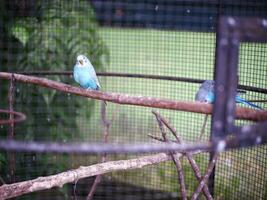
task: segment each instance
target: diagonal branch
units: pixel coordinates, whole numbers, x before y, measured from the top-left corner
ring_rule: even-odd
[[[178,180],[180,184],[181,196],[183,200],[186,200],[187,198],[187,194],[186,190],[185,181],[184,175],[181,162],[180,162],[179,158],[175,157],[176,153],[172,152],[170,152],[171,157],[176,167],[176,169],[178,173]],[[159,128],[160,128],[164,142],[170,143],[166,135],[166,132],[164,128],[163,124],[161,120],[158,116],[153,110],[152,112],[155,116],[157,120]]]
[[[154,111],[153,110],[153,114],[157,116],[164,125],[169,129],[176,139],[177,141],[177,143],[182,143],[182,139],[178,136],[176,129],[172,126],[170,124],[167,120],[158,113]],[[188,152],[185,152],[185,156],[186,156],[194,172],[196,177],[199,182],[203,179],[202,178],[200,170],[195,161],[193,158],[192,153]],[[203,188],[203,192],[206,198],[206,199],[210,200],[213,199],[206,184],[204,182]],[[207,120],[207,117],[204,119]],[[206,121],[203,123],[206,124]]]
[[[151,138],[161,142],[165,142],[164,139],[163,139],[160,137],[155,136],[150,134],[146,135]],[[179,143],[177,141],[173,140],[169,140],[169,141],[175,143]]]
[[[107,162],[93,165],[89,166],[82,166],[76,169],[49,176],[36,178],[31,180],[9,184],[5,184],[0,187],[0,199],[5,199],[20,196],[24,194],[30,193],[55,187],[62,187],[64,184],[74,182],[80,179],[110,172],[134,169],[139,169],[146,166],[156,164],[170,160],[171,158],[170,156],[164,153],[161,153],[149,156],[145,156],[133,159],[126,160],[112,161]],[[177,156],[181,157],[181,154],[177,154]]]
[[[219,155],[218,151],[217,153],[216,151],[210,163],[209,164],[208,168],[205,174],[201,180],[199,184],[197,189],[196,190],[193,194],[191,200],[196,200],[202,189],[206,183],[209,177],[212,172],[215,165],[218,159]]]

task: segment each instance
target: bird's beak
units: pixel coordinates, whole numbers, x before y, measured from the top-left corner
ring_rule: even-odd
[[[83,64],[83,60],[79,60],[79,62],[82,66]]]

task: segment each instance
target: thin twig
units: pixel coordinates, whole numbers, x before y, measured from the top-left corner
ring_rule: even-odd
[[[197,164],[193,158],[192,153],[186,152],[185,155],[188,159],[191,166],[194,172],[196,177],[197,177],[198,181],[201,181],[201,175],[199,167],[198,168]],[[210,193],[208,188],[206,184],[203,188],[204,194],[206,198],[206,199],[210,200],[214,199],[213,198]],[[161,138],[148,134],[149,137],[158,141],[163,142],[165,141]],[[175,141],[171,140],[173,141],[172,142],[177,143],[179,142]],[[199,152],[197,151],[193,152],[195,153]]]
[[[0,181],[2,184],[0,185],[4,185],[5,183],[4,179],[0,176]]]
[[[202,178],[202,179],[199,184],[196,190],[193,194],[191,200],[196,200],[198,197],[203,187],[205,186],[208,179],[213,170],[214,167],[218,159],[219,155],[220,154],[216,152],[213,157],[210,163],[209,164],[208,168],[205,174]]]
[[[67,183],[75,182],[80,179],[106,173],[125,170],[135,169],[139,169],[146,166],[156,164],[170,160],[171,158],[170,156],[164,153],[160,153],[152,155],[148,156],[145,156],[133,159],[125,160],[114,161],[110,161],[89,166],[81,166],[77,169],[71,170],[57,174],[25,181],[11,184],[5,184],[0,187],[0,199],[5,199],[20,196],[24,194],[30,193],[43,190],[50,189],[54,187],[61,187]],[[177,154],[177,156],[181,156],[181,154]]]
[[[78,180],[76,180],[74,184],[74,189],[73,187],[74,191],[74,199],[77,200],[77,196],[76,191]]]
[[[157,112],[156,111],[152,111],[153,114],[167,127],[171,132],[176,139],[177,143],[182,143],[182,142],[181,138],[179,138],[176,132],[176,129],[170,125],[170,123]]]
[[[199,138],[196,140],[196,143],[201,141],[203,136],[205,132],[206,125],[207,123],[208,115],[206,114],[204,118],[204,120],[201,130]]]
[[[103,101],[102,100],[101,107],[101,118],[103,130],[103,143],[107,143],[108,141],[109,130],[111,122],[108,121],[106,111],[106,103]],[[87,197],[87,200],[92,200],[98,185],[100,183],[102,176],[100,173],[99,175],[97,175],[94,181],[93,186],[92,186],[90,191]],[[104,162],[106,161],[106,154],[103,154],[102,157],[101,161]]]
[[[185,156],[186,156],[191,166],[198,181],[200,182],[202,178],[200,170],[197,164],[193,158],[192,153],[188,152],[185,152]],[[158,113],[154,111],[153,110],[153,114],[157,116],[164,124],[171,132],[177,140],[177,143],[182,143],[182,139],[178,136],[176,129],[172,126],[171,125],[167,120]],[[206,199],[211,200],[213,199],[206,184],[203,187],[203,192],[206,198]]]
[[[146,135],[151,138],[161,142],[165,142],[165,140],[160,137],[154,136],[150,134]],[[177,142],[173,140],[168,140],[172,142],[177,143]]]
[[[183,200],[186,200],[187,198],[187,194],[186,190],[185,181],[184,175],[181,162],[180,162],[179,158],[176,157],[174,152],[170,152],[171,157],[176,167],[178,174],[178,179],[180,187],[181,192],[181,196]],[[154,114],[156,113],[152,111],[152,112],[155,116],[157,120],[159,128],[160,128],[162,135],[163,138],[165,142],[169,143],[169,141],[166,135],[166,131],[165,130],[162,122],[160,118],[158,118],[158,115]]]
[[[97,175],[91,188],[90,192],[88,194],[86,199],[89,200],[93,199],[93,197],[97,188],[98,184],[100,183],[102,176],[103,175]]]
[[[119,104],[115,104],[116,107],[115,108],[112,113],[112,118],[111,116],[110,124],[112,124],[116,118],[118,113],[119,113],[120,104],[119,106]]]

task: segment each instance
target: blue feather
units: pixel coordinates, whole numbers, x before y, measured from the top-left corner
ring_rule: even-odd
[[[215,99],[214,94],[214,81],[210,80],[207,80],[203,82],[200,87],[196,94],[195,99],[197,101],[211,103],[213,103]],[[245,105],[250,106],[257,109],[262,109],[262,108],[244,99],[237,95],[235,99],[236,103],[241,103]],[[245,92],[243,89],[242,91],[238,90],[238,92],[245,93]]]
[[[98,90],[100,89],[100,85],[97,78],[95,71],[91,63],[87,57],[82,55],[80,55],[77,57],[77,61],[74,67],[73,73],[74,79],[81,87],[85,89]]]
[[[239,96],[236,96],[235,100],[237,103],[241,103],[248,106],[254,107],[254,108],[262,110],[262,108],[256,105],[251,102],[248,101],[244,99]]]

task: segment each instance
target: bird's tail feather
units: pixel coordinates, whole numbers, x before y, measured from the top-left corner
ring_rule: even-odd
[[[246,91],[241,89],[237,89],[237,93],[240,94],[245,94],[246,92]]]
[[[248,101],[238,96],[236,96],[236,102],[238,103],[242,103],[246,105],[250,106],[257,109],[262,110],[262,108],[256,105],[251,102]]]

